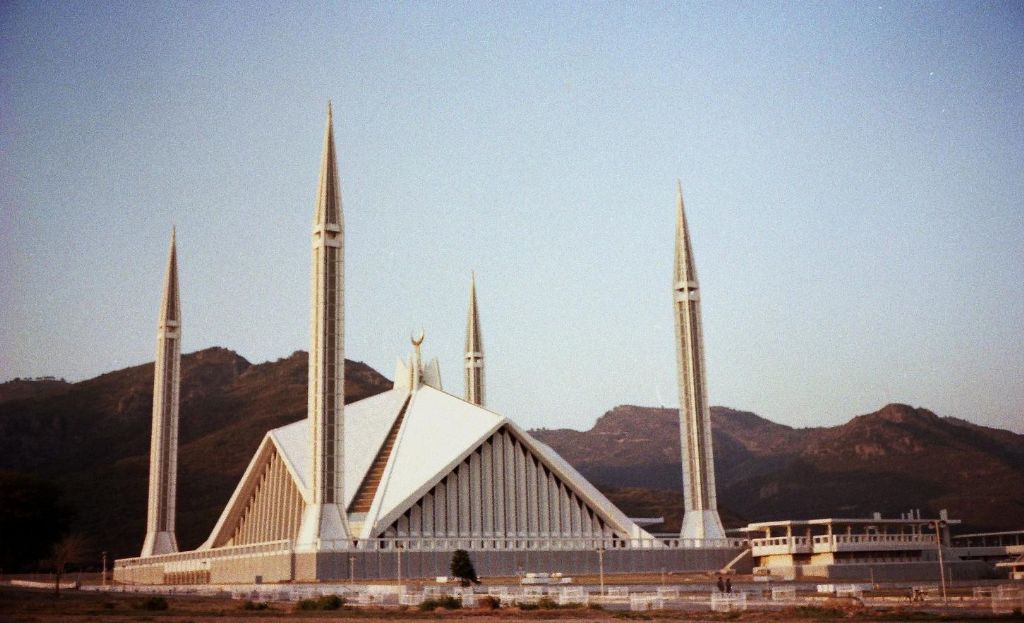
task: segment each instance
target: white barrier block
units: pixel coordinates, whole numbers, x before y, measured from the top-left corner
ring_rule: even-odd
[[[399,595],[399,604],[406,606],[419,606],[424,600],[424,596],[420,593],[403,593]]]
[[[711,610],[718,612],[724,612],[741,611],[747,609],[746,592],[740,592],[738,593],[711,593]]]
[[[576,604],[580,604],[585,605],[589,604],[589,594],[581,587],[563,587],[556,598],[559,605]]]
[[[606,591],[606,595],[610,597],[629,597],[629,591],[628,587],[614,586],[616,587],[607,587]]]
[[[630,608],[631,611],[644,611],[653,609],[658,610],[664,609],[664,599],[660,597],[648,595],[636,594],[631,594],[629,598]]]
[[[771,599],[774,601],[796,601],[796,591],[795,587],[773,587],[771,590]]]

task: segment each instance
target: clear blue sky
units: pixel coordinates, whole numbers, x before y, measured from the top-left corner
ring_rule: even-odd
[[[392,376],[395,356],[408,354],[410,332],[426,329],[425,356],[439,356],[447,389],[461,395],[461,352],[470,269],[477,271],[491,406],[529,427],[586,427],[615,404],[677,405],[670,290],[676,177],[684,186],[702,288],[711,403],[745,409],[793,426],[831,425],[896,401],[1024,433],[1024,4],[887,2],[765,3],[283,3],[4,2],[0,16],[0,379],[51,374],[78,380],[152,359],[158,303],[170,229],[178,226],[185,352],[221,344],[258,363],[307,348],[309,241],[326,99],[334,101],[347,239],[347,354]]]

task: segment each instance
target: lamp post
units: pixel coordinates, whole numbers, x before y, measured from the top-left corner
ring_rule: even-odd
[[[602,546],[598,547],[597,551],[599,559],[599,571],[600,593],[603,598],[605,591],[604,570],[604,566],[603,561],[605,549],[602,544]]]
[[[948,606],[947,596],[947,592],[945,574],[943,556],[943,548],[941,536],[941,528],[944,523],[942,520],[931,522],[935,529],[937,550],[938,552],[938,559],[942,597],[944,606]]]
[[[107,564],[107,552],[103,550],[102,555],[102,563],[101,582],[104,589],[106,588],[107,584],[107,578],[106,574]]]
[[[349,556],[349,583],[352,584],[354,583],[354,576],[355,556],[351,554]]]
[[[401,553],[403,548],[402,543],[396,542],[395,546],[397,555],[397,573],[398,585],[401,592],[402,580],[402,574]]]

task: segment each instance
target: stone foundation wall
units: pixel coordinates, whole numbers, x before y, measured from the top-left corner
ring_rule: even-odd
[[[293,563],[293,555],[289,553],[257,555],[248,557],[237,557],[222,559],[214,559],[210,561],[210,584],[257,583],[272,583],[290,581],[294,578]]]
[[[152,565],[138,566],[126,568],[115,567],[113,573],[113,578],[115,582],[129,584],[164,584],[164,564],[154,564]]]

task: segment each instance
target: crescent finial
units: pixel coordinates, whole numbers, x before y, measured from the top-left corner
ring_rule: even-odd
[[[425,337],[425,334],[422,328],[419,333],[418,339],[415,334],[411,335],[411,341],[413,345],[417,347],[421,345]]]

